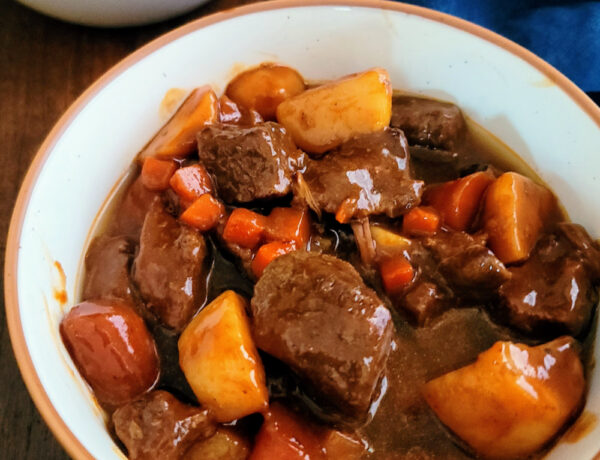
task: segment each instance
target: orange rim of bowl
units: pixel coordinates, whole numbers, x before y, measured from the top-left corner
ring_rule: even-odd
[[[163,46],[187,34],[207,26],[245,15],[273,10],[302,7],[331,6],[362,7],[400,12],[425,18],[462,30],[494,44],[527,62],[543,74],[561,89],[600,127],[600,109],[587,95],[565,76],[545,61],[519,45],[485,28],[450,15],[418,6],[380,0],[278,0],[247,5],[216,13],[191,22],[161,36],[142,47],[115,65],[86,90],[67,110],[50,132],[36,154],[21,186],[12,215],[8,234],[4,276],[6,313],[11,342],[23,379],[34,402],[48,426],[70,456],[76,459],[94,459],[90,453],[71,431],[53,406],[37,374],[27,347],[22,327],[19,309],[17,281],[16,277],[20,240],[24,216],[31,197],[33,187],[53,147],[71,122],[94,96],[126,69]]]

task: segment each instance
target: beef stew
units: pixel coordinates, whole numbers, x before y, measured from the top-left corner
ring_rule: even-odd
[[[285,66],[266,64],[237,75],[220,98],[208,87],[197,88],[139,155],[128,182],[87,250],[81,302],[62,319],[61,336],[73,360],[111,420],[109,429],[131,459],[389,459],[540,458],[578,415],[585,401],[587,354],[600,283],[599,246],[582,227],[568,222],[551,191],[480,140],[473,125],[455,104],[393,93],[387,72],[376,68],[317,86],[306,84],[298,72]]]

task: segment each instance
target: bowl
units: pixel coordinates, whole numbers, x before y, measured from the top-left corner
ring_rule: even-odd
[[[187,12],[198,6],[207,2],[209,0],[170,0],[166,1],[160,0],[17,0],[21,3],[41,13],[70,22],[91,26],[114,27],[129,26],[147,24],[174,17]]]
[[[442,13],[404,4],[369,0],[289,1],[255,4],[200,19],[160,37],[119,63],[83,94],[62,117],[42,145],[24,181],[11,221],[5,266],[5,288],[7,315],[13,348],[24,379],[38,409],[67,452],[75,458],[124,458],[106,430],[103,417],[59,339],[58,324],[66,308],[75,303],[83,253],[99,211],[135,156],[162,123],[159,107],[166,92],[172,88],[188,89],[210,82],[218,92],[239,69],[266,61],[278,61],[295,67],[308,79],[332,78],[378,65],[389,70],[394,87],[459,103],[466,114],[521,155],[556,192],[574,221],[582,223],[595,238],[600,237],[600,216],[592,196],[600,196],[600,111],[583,92],[551,66],[519,46],[487,30]],[[600,449],[600,425],[594,424],[574,443],[559,442],[549,455],[550,459],[572,458],[591,459]],[[589,395],[585,409],[592,417],[600,415],[600,367],[591,370]],[[595,355],[600,352],[600,343],[595,344]]]

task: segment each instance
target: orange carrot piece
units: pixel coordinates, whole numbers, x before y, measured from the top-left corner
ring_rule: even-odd
[[[535,245],[543,229],[559,215],[556,199],[550,190],[515,172],[509,172],[503,174],[490,185],[486,195],[483,214],[483,226],[489,237],[488,244],[490,248],[503,263],[509,263],[521,261],[526,259]]]
[[[392,294],[398,293],[412,281],[414,274],[414,269],[408,260],[403,256],[399,256],[382,261],[380,265],[380,272],[384,287],[387,293]]]
[[[465,231],[471,227],[481,203],[482,198],[489,185],[493,182],[494,177],[491,173],[487,172],[477,172],[459,179],[430,187],[425,193],[424,198],[424,202],[435,208],[440,214],[445,224],[454,230]]]
[[[265,236],[267,241],[277,241],[290,242],[294,243],[298,246],[303,246],[307,244],[309,240],[311,232],[311,225],[309,213],[307,209],[285,208],[274,208],[269,215],[267,219],[267,226],[265,230]]]
[[[166,158],[183,157],[188,155],[196,149],[196,133],[206,125],[216,122],[218,118],[218,100],[213,90],[208,86],[203,86],[192,91],[172,117],[159,131],[141,151],[140,158],[145,158],[149,156],[154,156],[165,159]]]
[[[347,198],[341,203],[336,212],[335,217],[338,222],[344,224],[349,222],[353,216],[357,208],[357,200],[352,198]]]
[[[323,459],[321,441],[316,430],[309,424],[298,416],[276,403],[271,407],[256,438],[255,445],[249,460],[290,460]]]
[[[201,196],[192,203],[180,216],[180,220],[189,225],[203,232],[210,230],[216,226],[219,220],[223,215],[225,211],[222,203],[211,195],[207,193]]]
[[[441,222],[439,214],[434,208],[428,207],[417,207],[410,210],[403,218],[403,231],[408,234],[414,235],[435,233],[441,227]]]
[[[278,241],[274,241],[263,245],[259,248],[252,262],[251,267],[255,277],[259,279],[268,264],[278,257],[296,250],[296,246],[292,243],[286,243]]]
[[[211,179],[209,174],[203,166],[199,164],[195,164],[178,169],[171,178],[170,185],[183,202],[191,203],[201,196],[207,193],[212,193],[213,189]]]
[[[168,189],[170,180],[177,168],[176,164],[170,160],[162,160],[152,157],[147,157],[144,161],[140,175],[142,184],[149,190],[154,191],[163,191]]]
[[[239,245],[244,248],[253,249],[258,245],[262,238],[265,230],[266,222],[266,217],[244,208],[236,208],[231,214],[228,219],[223,232],[223,238],[226,242]]]

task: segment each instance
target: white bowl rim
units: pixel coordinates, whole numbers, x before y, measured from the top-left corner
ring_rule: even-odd
[[[54,435],[73,459],[94,459],[90,453],[71,431],[53,406],[37,374],[27,347],[21,321],[16,277],[20,239],[25,215],[35,183],[54,146],[67,128],[85,106],[106,86],[129,67],[169,43],[193,31],[240,16],[278,9],[324,6],[362,7],[394,11],[422,17],[459,29],[498,46],[527,62],[539,71],[568,96],[600,127],[600,109],[586,94],[564,75],[551,65],[523,47],[506,38],[475,24],[448,14],[422,7],[397,2],[378,0],[277,0],[247,5],[219,12],[200,18],[160,36],[132,53],[111,68],[82,93],[56,123],[38,150],[22,183],[11,218],[7,239],[4,273],[5,307],[10,339],[20,372],[34,403]]]

